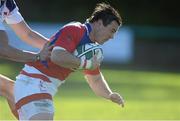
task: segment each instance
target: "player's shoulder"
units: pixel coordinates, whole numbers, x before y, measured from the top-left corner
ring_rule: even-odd
[[[69,23],[65,25],[64,25],[63,29],[64,29],[77,32],[78,31],[84,31],[85,29],[84,25],[82,23],[78,22],[71,22]]]

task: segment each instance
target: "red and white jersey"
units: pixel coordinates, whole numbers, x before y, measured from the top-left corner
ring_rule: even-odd
[[[52,36],[50,40],[54,47],[59,47],[63,48],[68,51],[68,52],[73,53],[78,46],[84,44],[88,43],[92,43],[92,42],[89,37],[89,33],[91,32],[91,27],[89,23],[83,24],[82,24],[78,22],[72,22],[74,23],[70,23],[61,28],[54,36]],[[46,66],[44,65],[40,62],[35,62],[27,63],[27,65],[32,66],[37,69],[42,73],[50,77],[56,78],[60,80],[65,80],[71,72],[74,72],[71,69],[65,68],[57,65],[48,60]],[[88,70],[84,71],[86,74],[99,74],[99,69],[95,69],[97,70],[91,71]],[[59,58],[61,58],[60,56]]]

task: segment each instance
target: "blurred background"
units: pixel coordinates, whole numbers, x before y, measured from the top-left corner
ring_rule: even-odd
[[[104,72],[110,86],[111,87],[121,93],[125,98],[127,106],[122,111],[119,107],[108,102],[104,102],[95,96],[91,91],[85,82],[82,75],[78,72],[68,78],[68,82],[60,90],[60,97],[63,99],[55,98],[58,100],[55,100],[60,115],[55,115],[55,119],[112,119],[120,120],[123,119],[172,119],[180,119],[179,112],[180,114],[180,97],[178,93],[180,92],[180,41],[180,4],[179,0],[128,0],[74,0],[70,1],[66,0],[28,0],[24,1],[20,0],[16,0],[17,5],[19,6],[20,12],[29,25],[30,27],[47,37],[50,37],[63,26],[63,25],[72,21],[79,21],[83,23],[91,14],[96,4],[100,2],[104,2],[109,3],[118,10],[123,20],[123,25],[116,34],[113,40],[108,42],[102,46],[105,58],[102,67],[102,71]],[[23,64],[0,60],[0,72],[15,80],[15,77],[23,66]],[[18,48],[23,49],[37,51],[37,49],[29,46],[21,42],[11,30],[7,27],[11,45]],[[74,115],[70,117],[64,113],[69,111]],[[74,112],[71,110],[75,108],[79,111]],[[4,113],[9,115],[9,111],[4,111]],[[0,114],[0,118],[1,119],[5,118]],[[87,110],[82,109],[86,106]],[[61,102],[59,106],[57,102]],[[87,114],[91,111],[91,115]],[[93,108],[96,104],[97,106]],[[98,115],[100,113],[103,115]]]
[[[180,56],[178,52],[180,51],[180,19],[179,14],[180,8],[178,7],[180,3],[178,0],[172,0],[171,2],[167,0],[140,0],[136,1],[128,0],[87,0],[78,0],[69,2],[64,0],[54,0],[50,2],[49,0],[43,1],[45,0],[29,0],[25,1],[17,0],[20,11],[24,18],[30,25],[33,28],[47,37],[49,37],[59,29],[63,25],[69,22],[74,21],[79,21],[83,23],[91,14],[93,10],[96,3],[101,2],[105,2],[109,3],[117,9],[120,13],[123,19],[123,25],[115,37],[113,41],[108,43],[103,46],[105,53],[105,58],[104,62],[112,63],[116,63],[125,67],[129,67],[139,69],[164,70],[165,71],[180,71]],[[11,40],[14,42],[15,37],[13,36]],[[28,47],[23,45],[23,49]],[[121,67],[116,65],[115,67]]]

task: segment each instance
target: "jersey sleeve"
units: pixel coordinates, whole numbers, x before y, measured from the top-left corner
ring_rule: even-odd
[[[96,75],[100,74],[100,68],[97,68],[93,70],[84,70],[83,72],[86,76],[86,74],[91,75]]]
[[[84,32],[84,28],[77,26],[71,26],[73,25],[65,27],[61,30],[60,35],[58,38],[58,39],[55,44],[55,48],[57,46],[61,47],[65,49],[69,52],[72,53],[76,48],[76,47],[79,43],[82,37]]]

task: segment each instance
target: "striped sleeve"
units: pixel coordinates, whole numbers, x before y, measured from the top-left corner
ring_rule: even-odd
[[[57,43],[56,41],[55,46],[59,46],[65,49],[69,52],[73,52],[76,48],[76,47],[79,43],[83,35],[84,31],[85,30],[81,28],[76,26],[66,26],[68,27],[64,27],[61,31],[61,33],[59,37],[58,38]]]

